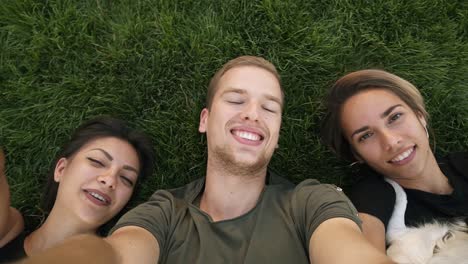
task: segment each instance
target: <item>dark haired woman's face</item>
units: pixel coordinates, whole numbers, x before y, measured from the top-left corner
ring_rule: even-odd
[[[427,135],[424,127],[427,123],[423,118],[416,115],[409,106],[402,101],[398,96],[389,91],[381,89],[373,89],[361,92],[348,99],[343,106],[341,116],[341,123],[345,136],[355,151],[358,157],[376,170],[388,177],[396,179],[416,177],[420,176],[425,168],[430,150]]]
[[[117,138],[111,137],[97,139],[89,142],[85,145],[70,158],[63,158],[58,161],[55,171],[54,178],[59,183],[59,187],[54,208],[57,206],[61,207],[61,212],[67,211],[92,228],[96,228],[108,221],[120,211],[130,199],[139,174],[139,161],[138,156],[134,148],[127,142]]]

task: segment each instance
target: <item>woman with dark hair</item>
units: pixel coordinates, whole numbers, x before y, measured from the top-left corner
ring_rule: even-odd
[[[143,134],[130,128],[121,120],[108,117],[99,117],[86,122],[76,129],[69,142],[63,148],[54,164],[47,182],[44,197],[44,209],[48,214],[43,224],[37,229],[29,234],[22,233],[18,235],[22,228],[22,216],[9,206],[9,199],[0,208],[6,215],[1,217],[0,224],[0,253],[0,262],[16,260],[51,247],[74,235],[89,233],[97,233],[99,228],[119,213],[131,198],[137,182],[152,174],[154,154],[149,138]],[[5,181],[3,155],[0,155],[0,181]],[[20,227],[14,227],[11,223],[16,221],[20,222]]]
[[[360,172],[362,179],[353,186],[350,197],[358,210],[362,221],[364,235],[378,248],[385,252],[385,237],[397,197],[393,184],[395,183],[402,187],[406,196],[406,210],[404,214],[404,225],[409,226],[417,226],[435,219],[459,217],[468,215],[468,153],[453,153],[442,159],[437,159],[431,149],[429,142],[428,117],[421,94],[411,83],[393,74],[380,70],[363,70],[348,74],[338,80],[331,89],[326,101],[327,111],[322,130],[322,139],[338,156],[354,163],[362,164]]]

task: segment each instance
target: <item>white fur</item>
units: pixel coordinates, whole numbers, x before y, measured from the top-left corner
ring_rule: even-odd
[[[403,188],[397,183],[391,179],[385,178],[386,181],[391,184],[394,189],[396,194],[396,198],[393,212],[388,224],[387,229],[386,236],[387,244],[399,237],[400,237],[405,233],[407,228],[405,224],[405,213],[407,205],[407,197],[405,192]]]
[[[392,186],[395,190],[397,196],[394,210],[388,225],[386,238],[389,245],[387,251],[387,255],[392,258],[395,262],[405,264],[468,264],[468,227],[464,221],[460,221],[453,223],[442,223],[437,221],[417,227],[406,227],[404,221],[404,215],[407,203],[406,194],[402,188],[396,182],[386,179]]]
[[[447,223],[434,222],[417,227],[413,227],[407,228],[407,232],[400,237],[393,240],[387,250],[387,255],[398,263],[419,264],[427,263],[434,264],[464,264],[468,263],[468,234],[463,228],[467,229],[466,224],[460,222],[458,225]]]

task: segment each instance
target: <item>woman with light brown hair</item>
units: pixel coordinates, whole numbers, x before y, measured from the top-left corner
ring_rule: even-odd
[[[364,177],[353,186],[350,197],[358,210],[363,224],[363,233],[378,249],[385,250],[385,236],[395,203],[396,196],[393,187],[384,179],[390,179],[402,187],[407,196],[407,206],[404,218],[406,226],[414,226],[437,219],[468,215],[468,153],[453,153],[441,159],[436,159],[429,142],[428,121],[429,116],[425,109],[423,97],[413,84],[395,75],[381,70],[370,69],[350,73],[339,79],[332,87],[326,100],[327,111],[322,128],[322,139],[338,156],[354,163],[361,164],[360,176]]]

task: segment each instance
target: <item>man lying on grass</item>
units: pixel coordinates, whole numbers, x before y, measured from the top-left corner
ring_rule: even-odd
[[[369,244],[360,231],[357,212],[341,190],[331,185],[322,185],[314,180],[306,180],[295,187],[266,168],[277,145],[281,123],[284,98],[279,76],[275,68],[270,62],[258,57],[244,56],[229,61],[213,76],[208,90],[207,105],[200,114],[199,131],[207,135],[208,153],[206,176],[181,188],[156,191],[149,201],[137,207],[122,217],[105,240],[90,236],[76,237],[42,255],[31,258],[29,263],[61,263],[61,258],[67,263],[156,263],[208,263],[393,263]]]

